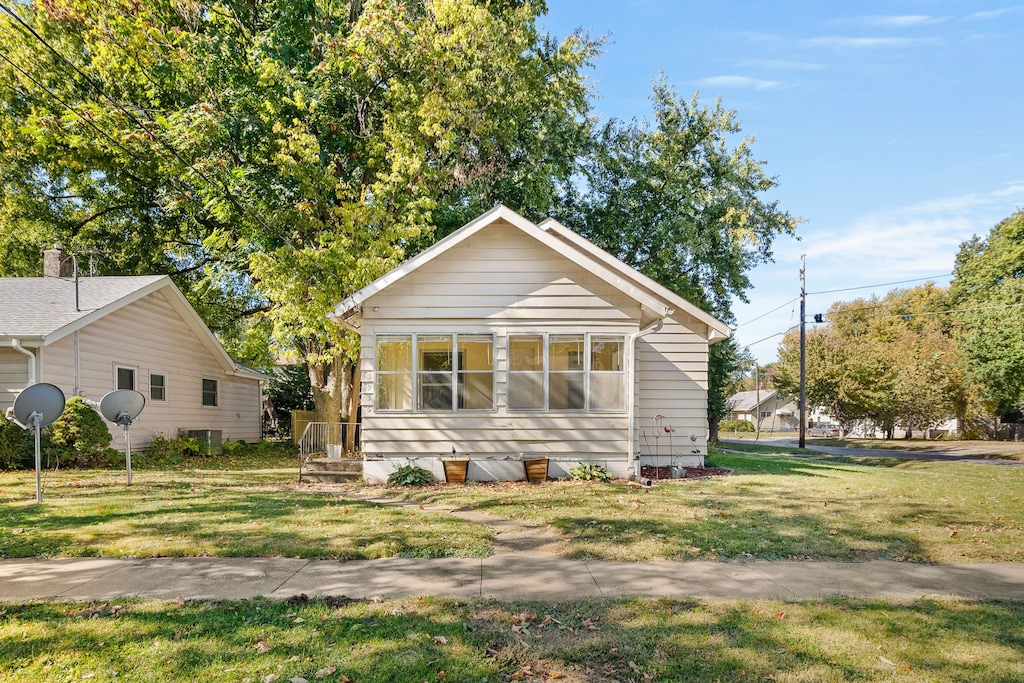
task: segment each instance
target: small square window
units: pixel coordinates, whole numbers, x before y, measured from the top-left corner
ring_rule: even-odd
[[[166,401],[166,379],[163,374],[150,374],[150,399],[153,401]]]
[[[116,389],[120,390],[125,389],[133,390],[136,388],[135,381],[135,368],[116,367]]]
[[[207,379],[202,379],[202,405],[214,407],[218,406],[218,384],[217,380]]]

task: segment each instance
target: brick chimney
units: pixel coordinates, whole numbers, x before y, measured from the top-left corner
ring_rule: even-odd
[[[43,267],[44,277],[53,277],[68,278],[73,277],[74,273],[73,259],[71,255],[66,253],[61,244],[55,244],[53,248],[44,251]]]

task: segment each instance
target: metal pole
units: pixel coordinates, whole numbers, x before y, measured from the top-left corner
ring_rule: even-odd
[[[33,422],[34,426],[35,465],[36,473],[36,503],[43,503],[43,493],[41,483],[41,454],[40,431],[40,417],[36,416]]]
[[[756,427],[755,436],[755,440],[759,440],[761,428],[760,393],[759,370],[759,364],[755,359],[755,388],[756,394],[755,417],[755,423]]]
[[[130,440],[130,430],[126,424],[124,431],[125,431],[126,445],[126,457],[127,479],[127,485],[131,487],[132,483],[131,449]]]
[[[806,436],[806,336],[805,315],[806,303],[805,280],[805,255],[802,255],[800,273],[800,384],[799,417],[800,421],[799,430],[799,448],[805,448]]]

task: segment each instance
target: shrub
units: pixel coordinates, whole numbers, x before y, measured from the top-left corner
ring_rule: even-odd
[[[605,467],[596,463],[588,462],[590,463],[582,463],[576,467],[570,469],[569,473],[574,480],[587,480],[605,482],[611,481],[612,477]]]
[[[246,451],[248,447],[244,440],[239,440],[237,441],[229,441],[223,444],[222,451],[223,455],[238,455]]]
[[[14,422],[7,420],[0,416],[0,470],[19,469],[34,466],[34,436],[32,431],[26,430]]]
[[[433,482],[434,478],[430,471],[420,467],[410,465],[406,465],[393,472],[388,478],[387,482],[389,486],[422,486],[427,485]]]
[[[748,420],[724,420],[719,423],[719,432],[753,432],[755,431],[753,423]]]
[[[63,414],[47,428],[50,440],[51,453],[56,456],[63,467],[89,467],[108,466],[118,459],[118,452],[110,448],[111,434],[103,418],[79,396],[74,396],[67,401]]]

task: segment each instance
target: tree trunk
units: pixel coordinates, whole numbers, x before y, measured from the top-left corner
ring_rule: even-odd
[[[331,361],[323,363],[308,363],[310,381],[316,415],[316,422],[341,422],[343,391],[342,387],[344,374],[343,370],[344,360],[340,358],[336,358]]]
[[[347,375],[348,397],[346,404],[348,425],[345,432],[345,450],[352,453],[357,452],[361,446],[356,438],[358,428],[361,385],[359,365],[361,360],[357,357],[354,363],[346,367]]]

